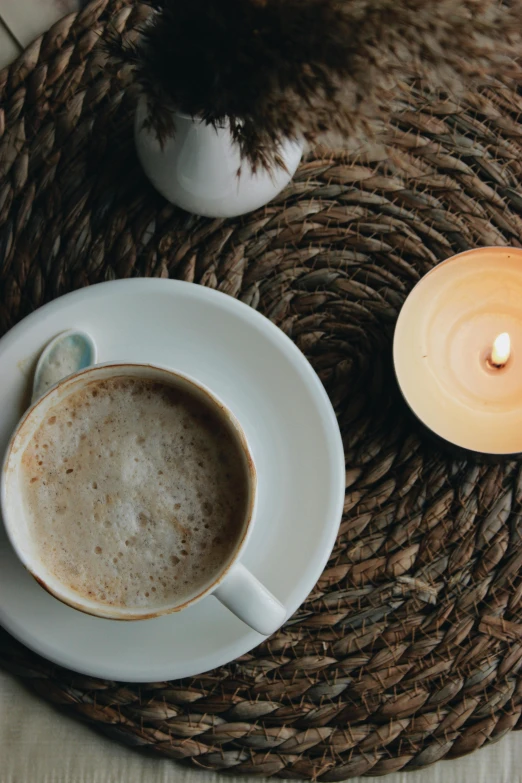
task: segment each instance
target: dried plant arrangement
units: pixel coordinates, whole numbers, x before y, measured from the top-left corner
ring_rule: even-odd
[[[303,0],[152,0],[153,13],[137,40],[129,43],[113,35],[107,43],[112,56],[131,65],[148,102],[149,122],[162,142],[174,131],[173,112],[181,112],[216,125],[228,121],[234,141],[239,145],[243,160],[269,169],[278,163],[278,146],[284,138],[312,140],[327,130],[349,135],[366,131],[370,118],[386,117],[394,85],[420,80],[426,89],[455,93],[508,71],[521,51],[522,0]]]

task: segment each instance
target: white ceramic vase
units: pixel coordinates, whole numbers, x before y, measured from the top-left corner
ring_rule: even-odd
[[[290,181],[302,157],[304,143],[286,141],[281,147],[280,152],[287,169],[278,168],[270,174],[263,170],[253,173],[249,164],[241,161],[238,146],[233,143],[228,126],[215,128],[199,120],[182,115],[175,114],[175,133],[162,148],[154,132],[142,127],[148,113],[143,99],[138,106],[135,119],[135,141],[139,159],[146,174],[154,186],[170,202],[192,213],[212,217],[233,217],[255,210],[272,200]]]

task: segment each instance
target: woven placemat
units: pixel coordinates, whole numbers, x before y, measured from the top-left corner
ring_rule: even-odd
[[[29,652],[5,634],[0,636],[0,663],[70,714],[92,722],[115,739],[206,768],[261,775],[338,781],[352,776],[421,768],[437,760],[469,753],[522,724],[522,474],[518,462],[484,466],[445,453],[415,428],[398,393],[390,364],[394,321],[409,290],[434,264],[458,251],[483,244],[520,244],[522,197],[518,191],[522,162],[522,127],[517,123],[522,101],[513,85],[499,85],[467,98],[459,107],[448,100],[429,101],[412,89],[397,97],[397,113],[378,141],[352,153],[317,151],[305,161],[285,193],[267,208],[232,222],[185,215],[163,201],[143,178],[131,143],[134,99],[126,74],[106,65],[100,38],[109,27],[131,31],[148,12],[141,6],[98,0],[58,23],[0,76],[0,329],[2,333],[35,308],[61,294],[98,281],[137,275],[181,278],[221,290],[262,311],[294,340],[316,368],[338,413],[346,454],[346,504],[340,533],[330,561],[314,592],[282,631],[233,664],[193,679],[136,686],[84,677],[61,669]]]

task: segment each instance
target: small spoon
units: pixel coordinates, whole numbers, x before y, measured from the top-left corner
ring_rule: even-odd
[[[31,403],[33,403],[43,395],[48,389],[67,376],[96,363],[97,355],[96,346],[92,338],[85,332],[71,329],[58,334],[44,349],[38,361],[35,371]]]

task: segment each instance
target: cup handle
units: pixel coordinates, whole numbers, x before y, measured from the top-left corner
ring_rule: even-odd
[[[235,563],[225,579],[213,593],[223,605],[244,622],[259,633],[265,636],[271,635],[282,625],[286,618],[286,609],[248,569],[240,563]]]

